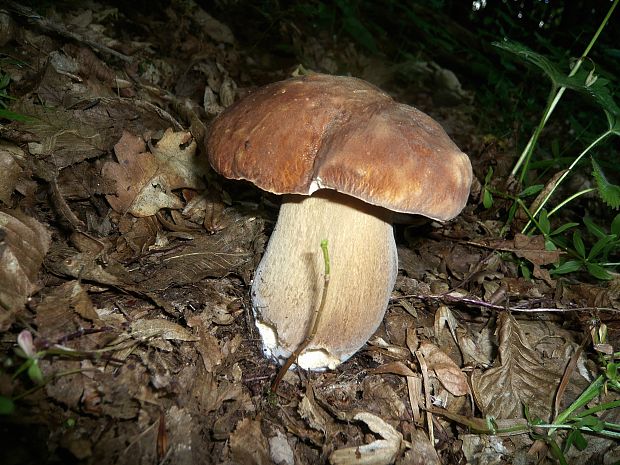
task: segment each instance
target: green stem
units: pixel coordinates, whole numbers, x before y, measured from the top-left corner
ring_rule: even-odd
[[[597,413],[601,411],[608,410],[613,408],[620,407],[620,400],[616,400],[614,401],[608,402],[597,405],[596,406],[578,413],[578,414],[574,415],[575,418],[580,418]]]
[[[574,160],[566,171],[562,174],[553,187],[546,195],[543,200],[537,208],[535,212],[532,213],[535,218],[538,214],[544,207],[557,188],[566,177],[571,173],[573,169],[589,151],[601,142],[606,138],[613,133],[610,129],[605,132],[596,139]],[[532,221],[530,220],[522,230],[522,232],[524,235],[529,228]]]
[[[330,280],[330,261],[328,249],[328,243],[327,239],[323,239],[320,244],[322,251],[324,262],[324,283],[320,303],[313,314],[313,319],[310,326],[310,330],[304,340],[287,359],[278,372],[276,377],[270,387],[270,392],[275,394],[282,379],[288,370],[314,338],[318,330],[320,318],[326,303],[326,298]]]
[[[593,382],[590,385],[574,402],[554,419],[553,423],[556,427],[549,430],[549,435],[553,434],[558,425],[564,424],[569,417],[578,409],[584,406],[600,393],[600,389],[602,388],[605,379],[603,375],[601,375]]]
[[[551,97],[556,91],[556,87],[554,86],[551,91],[546,108],[543,112],[542,118],[528,142],[521,155],[517,161],[511,173],[512,177],[516,176],[516,174],[523,163],[523,169],[519,178],[519,182],[522,184],[535,146],[542,131],[548,119],[559,100],[558,96],[562,94],[558,91],[553,99]]]
[[[566,199],[550,211],[547,216],[549,217],[551,216],[559,210],[565,205],[582,195],[598,190],[595,188],[589,188],[584,190],[583,190],[574,194]]]
[[[522,183],[526,173],[528,164],[535,145],[541,132],[560,100],[567,87],[561,86],[550,100],[544,112],[540,122],[510,174],[514,177],[523,163],[523,168],[519,180]],[[571,77],[575,75],[579,69],[596,42],[606,24],[607,24],[615,8],[620,0],[615,0],[611,7],[580,58],[567,76]],[[554,89],[551,93],[553,96]]]

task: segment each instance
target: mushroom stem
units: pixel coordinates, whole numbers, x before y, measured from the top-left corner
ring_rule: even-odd
[[[397,256],[392,227],[386,210],[331,190],[319,190],[312,197],[286,196],[280,210],[278,220],[263,257],[257,269],[252,287],[253,307],[265,354],[283,363],[307,337],[323,290],[324,274],[324,262],[322,254],[316,251],[323,238],[329,240],[330,266],[330,283],[315,334],[298,357],[298,365],[305,369],[331,369],[344,361],[363,346],[378,327],[384,316],[397,274]]]

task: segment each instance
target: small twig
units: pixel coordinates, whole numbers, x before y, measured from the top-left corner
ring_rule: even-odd
[[[317,332],[321,315],[325,306],[328,287],[330,280],[330,262],[328,250],[328,241],[325,239],[321,241],[321,248],[323,253],[324,265],[324,282],[321,299],[320,303],[313,314],[311,328],[306,337],[302,342],[289,357],[279,371],[270,388],[272,393],[276,393],[279,384],[290,367],[297,359],[314,338]]]
[[[80,220],[71,209],[59,189],[56,178],[55,178],[50,181],[50,192],[52,201],[57,210],[70,225],[73,231],[83,231],[87,229],[83,221]]]
[[[419,363],[422,376],[422,382],[424,390],[425,402],[424,408],[426,412],[427,427],[431,444],[435,444],[433,421],[432,411],[431,413],[432,404],[430,392],[430,386],[428,372],[428,367],[425,358],[420,350],[416,350],[415,355]]]
[[[496,310],[507,310],[515,312],[529,313],[546,312],[556,312],[561,313],[579,311],[605,311],[609,312],[620,313],[620,309],[605,307],[569,307],[565,308],[547,307],[512,307],[504,305],[493,304],[485,301],[470,297],[451,294],[432,294],[428,295],[422,294],[410,294],[408,295],[392,298],[393,301],[414,298],[422,300],[437,300],[446,303],[462,303],[473,306],[478,306]]]
[[[573,354],[570,359],[565,369],[560,383],[557,390],[554,403],[553,418],[557,417],[559,413],[563,397],[570,378],[575,370],[577,363],[586,344],[590,340],[590,336],[587,335]]]

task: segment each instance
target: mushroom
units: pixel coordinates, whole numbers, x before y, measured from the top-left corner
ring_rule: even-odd
[[[264,190],[283,195],[278,219],[261,261],[256,270],[251,289],[252,306],[265,354],[283,363],[305,340],[323,292],[324,265],[320,242],[328,239],[331,267],[330,280],[316,333],[298,357],[297,364],[304,369],[333,369],[360,349],[378,328],[385,314],[396,279],[398,260],[392,225],[394,212],[423,215],[441,222],[453,218],[465,207],[472,179],[471,165],[467,156],[460,151],[437,122],[413,107],[398,103],[376,87],[358,78],[313,74],[266,85],[238,101],[222,113],[213,123],[207,143],[209,160],[214,169],[227,178],[248,180]]]

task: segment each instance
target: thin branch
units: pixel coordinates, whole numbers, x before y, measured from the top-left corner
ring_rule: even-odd
[[[579,311],[603,311],[616,313],[620,313],[620,309],[605,307],[568,307],[564,308],[552,307],[513,307],[505,305],[499,305],[491,303],[472,297],[452,293],[448,294],[432,294],[428,295],[422,294],[410,294],[403,296],[392,298],[392,301],[414,298],[421,300],[436,300],[445,303],[463,303],[472,306],[477,306],[497,310],[507,310],[515,312],[529,313],[546,312],[554,312],[561,313]]]

